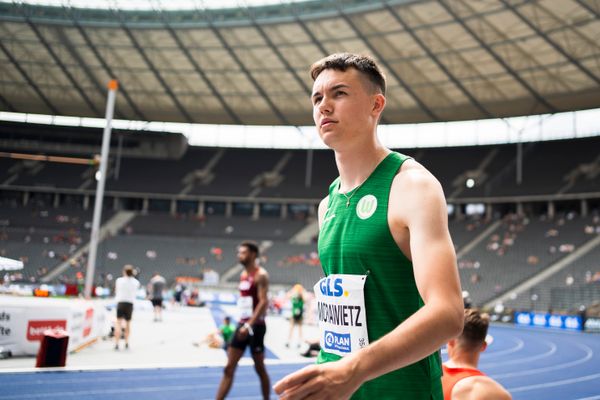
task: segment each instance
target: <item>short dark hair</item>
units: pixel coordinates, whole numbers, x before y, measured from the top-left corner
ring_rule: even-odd
[[[477,347],[484,343],[487,335],[490,320],[489,315],[485,313],[481,313],[476,309],[465,309],[464,314],[464,326],[462,334],[458,338],[460,345],[472,349]]]
[[[134,267],[131,265],[129,264],[124,266],[123,270],[127,276],[131,277],[134,276]]]
[[[256,242],[252,241],[244,241],[238,246],[249,248],[247,249],[251,251],[250,252],[254,253],[257,258],[259,255],[259,248]]]
[[[386,80],[385,76],[375,61],[370,56],[348,53],[336,53],[328,56],[317,61],[311,66],[310,73],[314,82],[320,73],[327,69],[332,69],[341,71],[345,71],[349,68],[353,68],[366,75],[375,88],[379,90],[385,95],[386,89]]]

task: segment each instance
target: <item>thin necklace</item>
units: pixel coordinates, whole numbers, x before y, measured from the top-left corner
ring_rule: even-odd
[[[350,203],[351,198],[356,194],[364,182],[364,181],[354,189],[351,190],[345,193],[340,191],[337,191],[345,197],[347,201],[346,204],[346,208],[348,208]],[[346,194],[350,192],[352,192],[352,194],[348,196],[348,195]]]

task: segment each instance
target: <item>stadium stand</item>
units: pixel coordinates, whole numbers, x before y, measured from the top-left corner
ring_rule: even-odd
[[[259,195],[266,197],[293,198],[322,198],[333,180],[337,177],[337,173],[333,153],[329,151],[313,151],[313,163],[310,187],[306,187],[305,181],[308,153],[305,151],[295,150],[289,152],[292,156],[281,172],[282,179],[281,183],[273,187],[263,187]]]
[[[468,217],[464,219],[449,219],[449,228],[454,246],[457,251],[461,249],[473,240],[480,234],[490,225],[491,221],[480,216],[475,216],[471,217]]]
[[[269,171],[279,160],[283,154],[283,151],[269,151],[250,149],[227,149],[222,157],[213,169],[214,180],[205,184],[195,186],[191,193],[192,194],[235,196],[248,197],[253,190],[251,184],[256,177],[262,173]]]
[[[107,182],[107,193],[158,194],[176,194],[192,196],[232,196],[246,198],[259,197],[285,199],[318,199],[323,197],[329,185],[337,175],[332,151],[313,150],[311,185],[305,186],[308,152],[299,150],[261,149],[225,149],[190,147],[177,156],[157,158],[146,148],[139,147],[136,153],[122,151],[119,161],[114,155],[119,153],[114,150]],[[527,143],[523,144],[523,179],[521,184],[516,184],[516,144],[505,145],[402,150],[427,167],[441,182],[447,197],[454,199],[499,197],[569,193],[586,193],[600,191],[597,176],[600,172],[597,149],[600,144],[599,138],[580,139]],[[93,189],[91,180],[94,170],[92,166],[56,164],[16,160],[0,159],[4,174],[2,181],[7,189],[14,187],[48,187],[60,189]],[[33,130],[32,136],[49,142],[56,136],[47,133],[47,127],[31,125],[25,127],[11,122],[12,130],[17,125],[20,131],[27,129]],[[61,138],[68,143],[69,135],[74,135],[72,150],[83,140],[74,134],[66,135],[63,131]],[[156,133],[148,133],[143,137],[157,140],[156,146],[168,147],[155,138]],[[467,177],[476,180],[473,188],[464,187]],[[93,157],[94,152],[89,152],[86,157]],[[84,132],[93,128],[81,128]],[[565,156],[577,153],[577,157]]]
[[[60,207],[54,208],[33,199],[32,204],[24,207],[12,201],[4,201],[0,210],[0,254],[9,258],[20,259],[24,262],[24,269],[18,273],[26,280],[32,280],[36,281],[62,262],[66,260],[79,248],[89,240],[92,217],[91,210],[83,210],[75,208]],[[107,210],[103,216],[103,221],[107,221],[114,213]]]
[[[543,270],[589,240],[589,235],[585,235],[584,228],[591,222],[590,218],[582,218],[571,213],[566,216],[550,219],[538,216],[527,217],[510,214],[504,217],[502,224],[488,238],[458,260],[462,288],[468,291],[474,304],[480,306],[502,293],[509,291],[519,283]]]
[[[590,179],[592,173],[576,173],[584,165],[593,164],[597,160],[598,154],[597,148],[598,144],[598,138],[562,140],[524,144],[523,175],[521,184],[515,183],[516,169],[516,145],[503,145],[495,158],[495,162],[490,163],[482,172],[488,178],[474,188],[463,191],[460,197],[477,197],[482,195],[487,197],[500,196],[519,196],[561,193],[567,191],[571,193],[597,192],[600,188],[598,180]],[[576,153],[578,157],[566,156]],[[571,187],[571,178],[574,182]]]
[[[600,303],[600,246],[596,248],[565,268],[536,285],[526,292],[521,294],[515,299],[505,302],[505,306],[514,309],[534,309],[538,311],[547,311],[551,310],[563,312],[571,312],[578,311],[581,306],[589,307],[595,303]],[[600,219],[597,215],[585,223],[583,231],[587,238],[593,238],[600,234]]]
[[[305,185],[309,152],[302,150],[213,148],[189,147],[178,153],[172,149],[179,138],[147,133],[156,141],[151,145],[143,145],[131,135],[125,135],[120,159],[115,147],[109,170],[104,221],[120,209],[133,210],[137,214],[124,231],[102,242],[97,278],[117,273],[124,262],[143,265],[144,272],[155,267],[171,279],[186,273],[199,277],[202,269],[176,263],[179,255],[190,260],[210,256],[212,246],[222,247],[225,261],[209,266],[222,275],[235,264],[235,245],[243,239],[272,242],[265,254],[274,284],[291,285],[299,281],[307,287],[321,272],[310,255],[316,252],[316,244],[293,245],[288,242],[314,217],[314,207],[337,175],[332,151],[312,150],[311,186]],[[517,209],[510,199],[515,196],[594,193],[598,190],[598,137],[523,144],[523,183],[516,185],[516,145],[416,149],[404,151],[426,166],[440,179],[446,195],[461,212],[449,216],[449,226],[457,251],[468,249],[458,260],[463,288],[468,290],[475,304],[482,304],[545,269],[565,253],[549,253],[548,249],[563,244],[581,245],[585,240],[583,225],[590,222],[589,218],[545,218],[550,206],[526,206],[526,220],[507,216],[501,226],[473,248],[468,247],[494,222]],[[39,279],[40,273],[57,265],[60,259],[48,260],[44,255],[51,250],[62,255],[73,251],[73,246],[47,248],[44,235],[56,236],[65,230],[51,221],[63,209],[72,221],[91,221],[95,166],[71,165],[1,158],[4,204],[3,220],[10,216],[10,226],[4,227],[3,253],[16,258],[28,257],[23,277]],[[91,147],[98,145],[97,131],[90,128],[70,128],[63,131],[51,127],[3,122],[0,138],[18,149],[15,133],[24,132],[26,141],[48,151],[59,142],[77,156],[92,157]],[[465,201],[486,203],[497,198],[507,198],[507,204],[492,205],[485,216],[463,216]],[[60,279],[72,281],[85,263],[84,258],[60,275]],[[38,231],[28,239],[33,243],[25,255],[21,241],[31,225]],[[35,203],[47,210],[49,217],[32,220]],[[81,225],[72,227],[86,242],[89,228]],[[115,247],[121,255],[116,259],[107,258],[107,247]],[[560,237],[544,237],[548,230],[560,230]],[[541,296],[535,306],[546,307],[546,295]],[[469,177],[475,180],[475,186],[469,189],[464,184]],[[162,150],[160,158],[151,155],[153,146]],[[153,249],[158,254],[155,259],[148,259],[146,252]],[[560,214],[565,205],[553,205]],[[25,208],[19,207],[26,199],[31,203]],[[592,200],[588,208],[598,207]],[[564,221],[564,226],[555,226],[558,221]],[[513,244],[503,246],[504,239]],[[578,154],[564,158],[562,154]],[[267,199],[277,199],[270,205]]]
[[[272,245],[268,250],[264,252],[266,269],[268,270],[271,283],[290,287],[297,283],[310,290],[323,275],[320,262],[319,262],[316,243],[305,245],[297,245],[288,243],[284,241],[274,241]]]
[[[275,218],[263,218],[256,220],[246,217],[227,217],[215,215],[210,215],[202,217],[187,215],[173,215],[156,213],[151,215],[139,215],[131,222],[130,227],[135,234],[176,236],[205,237],[247,239],[267,240],[272,239],[287,240],[305,225],[304,221],[298,220]]]
[[[142,282],[148,281],[154,271],[159,271],[171,286],[176,277],[191,277],[197,280],[201,278],[203,271],[211,269],[221,274],[235,264],[235,250],[240,241],[229,239],[218,239],[121,234],[103,241],[99,246],[96,270],[96,281],[111,288],[111,281],[120,276],[123,265],[132,264],[138,271],[138,278]],[[76,271],[68,271],[63,279],[72,280]]]
[[[124,157],[121,161],[117,177],[114,164],[111,168],[107,182],[107,191],[177,194],[182,192],[186,186],[186,176],[192,172],[202,167],[216,151],[212,149],[197,148],[199,149],[189,149],[181,159],[177,160],[149,160],[151,159]]]

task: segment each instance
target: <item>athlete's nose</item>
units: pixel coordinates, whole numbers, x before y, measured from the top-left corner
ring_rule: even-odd
[[[319,113],[323,115],[329,115],[333,109],[332,104],[328,97],[324,96],[321,100],[318,106]]]

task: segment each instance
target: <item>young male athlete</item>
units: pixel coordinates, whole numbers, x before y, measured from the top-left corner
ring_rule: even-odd
[[[225,398],[231,387],[236,367],[247,346],[249,345],[256,371],[260,379],[263,398],[268,400],[270,396],[270,381],[264,363],[264,337],[266,332],[265,317],[268,304],[267,292],[268,292],[269,279],[267,271],[255,263],[260,253],[257,244],[246,240],[238,248],[238,260],[244,267],[240,277],[238,307],[240,312],[239,324],[227,348],[228,360],[217,394],[216,399],[221,400]]]
[[[489,325],[489,316],[474,309],[465,309],[464,328],[462,334],[448,342],[448,349],[449,361],[443,365],[443,377],[442,381],[444,396],[444,400],[511,400],[511,395],[498,383],[477,369],[480,355],[487,347],[486,338]]]
[[[368,57],[344,53],[331,55],[313,64],[310,74],[314,80],[312,96],[313,117],[321,138],[327,146],[334,150],[339,176],[330,186],[328,195],[319,205],[319,255],[326,276],[315,287],[320,331],[321,349],[317,365],[311,365],[284,378],[273,387],[282,399],[405,399],[418,400],[442,399],[440,347],[462,329],[463,307],[454,249],[447,227],[447,208],[441,185],[424,167],[409,157],[389,150],[380,143],[376,135],[377,125],[386,104],[385,78],[376,63]]]

